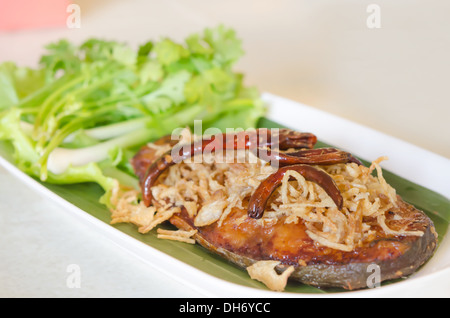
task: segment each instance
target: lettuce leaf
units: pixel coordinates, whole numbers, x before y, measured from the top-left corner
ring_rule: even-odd
[[[126,161],[144,143],[171,133],[174,129],[193,125],[194,120],[203,120],[203,128],[216,127],[223,131],[227,128],[254,128],[265,111],[258,90],[244,86],[243,75],[232,70],[233,66],[243,54],[242,44],[235,31],[221,25],[188,36],[185,41],[180,43],[168,38],[146,42],[135,49],[125,43],[97,38],[88,39],[79,46],[64,39],[47,45],[38,67],[34,69],[17,66],[13,61],[0,64],[0,140],[7,140],[12,143],[17,166],[29,174],[45,182],[62,184],[67,183],[94,182],[100,184],[107,193],[115,183],[134,184],[128,178],[136,179]],[[107,171],[114,174],[107,177]]]

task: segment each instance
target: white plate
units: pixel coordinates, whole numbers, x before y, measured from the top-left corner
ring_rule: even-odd
[[[433,258],[419,271],[407,280],[379,288],[342,293],[324,294],[279,293],[237,285],[214,277],[167,255],[129,236],[101,221],[61,198],[23,173],[6,160],[0,157],[0,164],[32,188],[59,204],[69,213],[102,234],[133,255],[171,277],[183,283],[206,297],[394,297],[409,296],[439,296],[450,297],[448,286],[450,282],[450,236],[446,235]],[[386,155],[390,157],[390,161],[383,163],[383,167],[402,177],[432,190],[448,198],[450,194],[449,182],[450,178],[450,160],[392,137],[333,115],[299,103],[266,93],[262,97],[270,105],[268,118],[282,125],[300,130],[313,132],[322,141],[350,151],[357,156],[370,160]],[[409,165],[421,167],[420,174],[416,168],[414,175],[408,172]]]

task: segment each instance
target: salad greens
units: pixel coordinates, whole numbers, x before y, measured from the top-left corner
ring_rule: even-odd
[[[128,161],[140,146],[150,141],[171,133],[174,129],[193,125],[194,120],[201,119],[203,130],[213,126],[223,130],[228,127],[250,128],[257,126],[257,121],[265,112],[258,90],[244,85],[242,74],[233,71],[232,67],[243,54],[242,45],[234,30],[219,26],[190,36],[182,43],[177,43],[168,38],[147,42],[135,49],[123,43],[98,39],[90,39],[78,46],[64,39],[48,45],[38,68],[21,67],[12,62],[0,63],[0,140],[8,140],[13,144],[15,164],[26,173],[45,182],[57,184],[68,184],[86,182],[97,182],[108,194],[117,182],[121,184],[136,186],[137,182]]]

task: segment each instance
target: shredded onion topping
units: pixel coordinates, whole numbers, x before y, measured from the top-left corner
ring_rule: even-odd
[[[372,163],[369,168],[352,163],[317,167],[322,169],[334,179],[344,198],[343,208],[339,211],[333,201],[323,189],[315,183],[307,181],[302,175],[294,171],[288,171],[284,177],[281,186],[272,194],[271,201],[262,218],[257,221],[263,226],[277,222],[283,217],[286,223],[304,223],[309,237],[320,245],[343,251],[349,251],[375,236],[374,223],[389,235],[421,236],[424,232],[393,229],[386,224],[386,213],[397,207],[397,193],[384,179],[380,163],[389,158],[381,157]],[[114,199],[117,207],[112,211],[112,223],[129,222],[138,225],[140,233],[146,233],[170,218],[184,207],[198,228],[218,222],[219,227],[233,209],[246,209],[244,202],[255,190],[259,184],[275,171],[269,164],[257,158],[253,158],[246,163],[221,163],[213,158],[203,158],[203,163],[185,162],[173,166],[160,177],[160,182],[152,188],[155,205],[146,208],[139,199],[140,195],[138,190],[116,191]],[[237,156],[253,156],[249,151],[243,154],[238,152]],[[179,239],[179,236],[170,235],[169,239]],[[152,144],[152,148],[165,147]],[[161,238],[168,238],[164,233]]]

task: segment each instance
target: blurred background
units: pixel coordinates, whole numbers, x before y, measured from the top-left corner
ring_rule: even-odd
[[[167,36],[180,41],[189,34],[222,23],[235,29],[243,41],[246,54],[237,65],[238,70],[245,73],[247,85],[256,85],[261,91],[277,94],[315,107],[373,128],[450,158],[450,104],[448,99],[450,66],[450,2],[445,0],[313,0],[163,0],[135,0],[129,1],[109,0],[79,1],[53,0],[27,1],[22,0],[10,1],[0,0],[0,61],[12,60],[24,65],[36,65],[45,44],[63,38],[79,43],[92,36],[129,42],[134,47],[148,40]],[[77,4],[79,9],[78,24],[74,24],[72,9],[67,10],[70,3]]]

